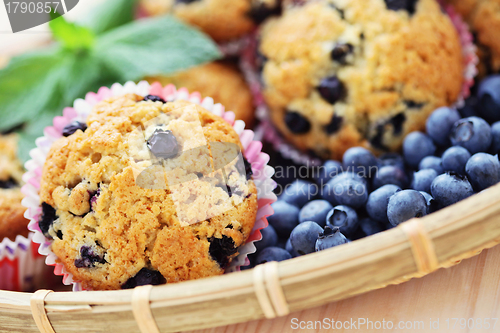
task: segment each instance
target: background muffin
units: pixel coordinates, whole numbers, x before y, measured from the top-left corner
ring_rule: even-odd
[[[17,157],[17,137],[13,134],[7,135],[0,135],[0,241],[5,237],[14,240],[17,235],[27,236],[29,231],[27,228],[28,220],[23,217],[25,209],[21,204],[21,201],[24,197],[20,190],[20,186],[22,183],[22,175],[24,171],[20,162]]]
[[[261,29],[259,50],[265,98],[271,110],[271,119],[283,135],[298,148],[305,151],[311,151],[323,158],[340,158],[347,148],[359,145],[378,150],[396,150],[400,148],[404,136],[411,131],[423,129],[428,115],[439,106],[452,104],[457,98],[462,87],[463,65],[460,42],[453,25],[434,0],[392,2],[352,0],[348,1],[325,0],[308,2],[299,6],[290,6],[280,18],[271,18]]]
[[[84,289],[108,289],[131,288],[137,285],[168,283],[222,274],[226,266],[238,252],[238,247],[245,243],[255,222],[257,207],[257,192],[245,162],[240,172],[226,171],[224,183],[217,176],[205,177],[213,169],[218,143],[228,143],[241,149],[238,135],[227,122],[199,106],[183,101],[166,103],[153,96],[145,97],[129,94],[102,101],[95,106],[84,124],[72,123],[65,128],[65,136],[53,144],[44,165],[40,193],[43,213],[38,225],[46,237],[53,240],[51,249],[77,281],[81,281]],[[220,201],[229,207],[221,212],[213,211]],[[168,156],[159,153],[174,147]]]
[[[248,127],[252,126],[254,119],[254,109],[251,92],[245,81],[244,77],[237,69],[230,65],[225,63],[214,62],[210,63],[183,71],[170,76],[159,76],[147,78],[150,83],[157,81],[163,85],[172,84],[179,88],[184,87],[191,91],[197,91],[204,97],[209,96],[213,98],[215,102],[224,105],[227,111],[233,111],[238,119],[243,120]]]
[[[500,69],[500,39],[498,33],[500,30],[500,0],[445,0],[454,7],[469,24],[476,37],[476,41],[479,47],[478,54],[481,60],[480,72],[483,76],[488,72],[498,72]]]
[[[250,32],[255,26],[269,16],[279,13],[281,0],[142,0],[141,3],[143,7],[149,15],[158,15],[171,13],[188,23],[198,27],[218,42],[232,40],[240,37]]]

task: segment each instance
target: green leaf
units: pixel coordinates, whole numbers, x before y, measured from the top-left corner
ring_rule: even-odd
[[[43,135],[43,129],[47,126],[51,126],[53,122],[53,117],[60,115],[61,111],[57,108],[49,112],[40,114],[28,122],[24,127],[22,131],[18,132],[19,136],[18,147],[18,156],[22,163],[24,163],[30,159],[29,153],[31,149],[35,148],[35,140],[39,137]]]
[[[71,23],[65,20],[65,18],[57,13],[51,13],[51,17],[55,17],[49,22],[49,26],[52,32],[54,38],[62,44],[64,48],[71,50],[87,50],[92,48],[95,42],[95,36],[91,30],[85,27],[80,26],[74,23]]]
[[[145,76],[149,75],[166,74],[181,70],[220,58],[221,55],[215,43],[208,37],[200,32],[169,16],[157,18],[139,20],[116,29],[99,38],[95,51],[110,70],[114,72],[124,81],[141,79]]]
[[[6,68],[0,70],[0,131],[14,127],[32,118],[43,111],[45,107],[52,98],[62,75],[66,64],[63,55],[53,49],[49,49],[35,53],[27,54],[12,59]]]
[[[89,28],[97,35],[104,33],[115,28],[133,21],[137,2],[136,0],[106,0],[103,4],[94,9],[94,11],[89,15],[83,16],[85,17],[77,22]]]

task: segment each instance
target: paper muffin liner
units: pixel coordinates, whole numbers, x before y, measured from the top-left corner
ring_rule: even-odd
[[[273,191],[277,184],[271,179],[275,169],[267,165],[270,156],[262,152],[262,143],[254,140],[254,132],[245,128],[245,123],[240,120],[236,120],[233,111],[226,112],[222,104],[214,104],[212,97],[207,97],[202,100],[199,92],[189,93],[186,88],[177,89],[172,85],[163,87],[158,83],[150,84],[144,81],[138,83],[128,82],[123,85],[116,83],[109,88],[101,87],[97,93],[90,92],[82,99],[76,99],[72,107],[68,107],[63,110],[63,115],[55,117],[52,126],[45,128],[44,135],[36,140],[36,147],[30,151],[30,159],[25,165],[27,171],[23,177],[25,184],[22,189],[26,196],[22,202],[27,209],[24,216],[30,220],[28,228],[34,232],[33,241],[40,245],[38,252],[44,256],[46,265],[54,266],[54,274],[63,276],[63,283],[67,285],[73,285],[73,291],[83,290],[81,284],[73,279],[72,274],[66,271],[65,267],[57,261],[57,257],[50,249],[51,241],[44,236],[39,227],[38,223],[42,210],[41,211],[39,192],[43,166],[48,152],[53,143],[61,137],[63,129],[66,125],[76,120],[84,122],[95,104],[107,98],[128,93],[133,93],[143,96],[150,94],[160,96],[166,101],[187,100],[200,105],[214,114],[221,117],[230,124],[238,135],[244,150],[243,154],[251,165],[254,175],[253,179],[258,191],[258,209],[255,224],[246,243],[239,248],[239,254],[230,264],[226,272],[239,271],[241,266],[249,265],[248,255],[256,251],[254,243],[262,238],[260,230],[268,226],[267,217],[273,214],[271,203],[276,202],[276,196]]]
[[[0,290],[19,291],[33,291],[42,286],[47,285],[48,280],[52,276],[51,269],[44,264],[45,257],[38,253],[39,244],[34,243],[32,240],[34,233],[30,233],[27,238],[18,234],[14,242],[8,238],[4,238],[0,243]]]
[[[251,90],[256,108],[256,117],[260,122],[255,131],[260,140],[270,143],[274,149],[284,157],[291,160],[296,164],[309,166],[309,167],[321,165],[321,159],[312,156],[297,149],[290,143],[286,141],[272,123],[269,115],[270,111],[266,104],[262,91],[263,87],[259,73],[257,69],[257,63],[258,31],[256,31],[247,43],[247,47],[241,54],[240,63],[240,67]],[[464,69],[463,76],[464,80],[460,94],[456,102],[451,106],[459,108],[463,106],[466,98],[470,96],[470,90],[474,83],[474,79],[478,72],[477,68],[479,61],[476,52],[476,47],[473,42],[473,36],[467,24],[455,10],[451,5],[446,5],[443,0],[438,0],[443,9],[448,15],[458,34],[461,44],[464,63]]]

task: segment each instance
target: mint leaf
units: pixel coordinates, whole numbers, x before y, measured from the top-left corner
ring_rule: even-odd
[[[35,53],[27,54],[12,59],[5,69],[0,70],[0,131],[14,127],[32,118],[42,111],[51,99],[64,71],[65,63],[63,55],[59,53],[54,49],[49,49]]]
[[[115,29],[99,38],[95,50],[99,57],[109,69],[118,75],[121,80],[138,80],[148,75],[166,74],[181,70],[220,58],[221,55],[217,47],[209,37],[177,20],[170,16],[165,16],[159,18],[139,20]]]
[[[52,32],[54,38],[62,44],[64,48],[71,50],[86,50],[91,49],[95,41],[95,37],[93,33],[90,29],[77,25],[77,24],[66,21],[64,17],[57,13],[51,13],[52,17],[57,16],[49,22],[49,26]]]
[[[91,14],[86,16],[77,22],[91,29],[94,33],[98,35],[133,21],[137,2],[136,0],[106,0],[103,4],[94,9],[94,10]]]

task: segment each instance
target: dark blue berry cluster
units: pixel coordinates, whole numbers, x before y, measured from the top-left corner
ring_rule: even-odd
[[[389,153],[376,158],[367,148],[355,147],[346,151],[342,161],[327,160],[320,168],[310,169],[309,176],[283,182],[277,179],[282,191],[273,206],[274,214],[268,218],[269,226],[262,230],[263,239],[257,246],[257,253],[250,258],[253,265],[271,261],[279,261],[333,247],[392,228],[408,220],[424,216],[455,203],[500,182],[500,75],[492,75],[479,84],[476,95],[467,100],[465,106],[458,110],[446,106],[435,110],[427,120],[425,132],[411,132],[404,140],[402,154]],[[390,4],[404,4],[396,1]]]

